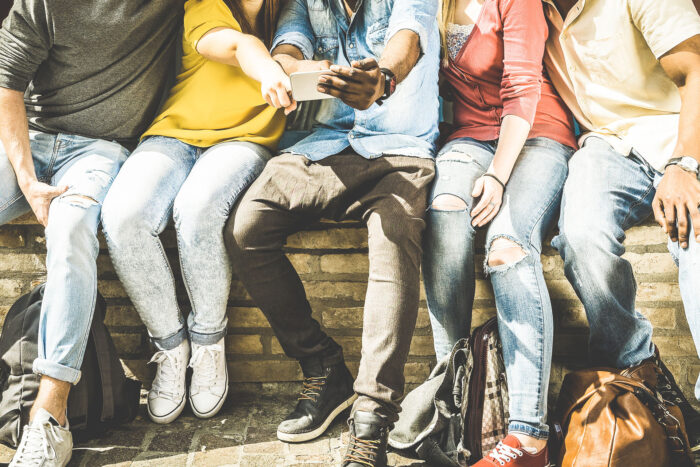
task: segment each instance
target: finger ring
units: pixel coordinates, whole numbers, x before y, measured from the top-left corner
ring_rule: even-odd
[[[496,203],[490,202],[489,205],[490,206],[493,208],[495,208],[496,205],[494,204]]]

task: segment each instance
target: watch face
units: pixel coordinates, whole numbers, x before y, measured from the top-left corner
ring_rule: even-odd
[[[389,93],[390,95],[394,93],[396,88],[396,78],[395,76],[391,76],[393,77],[389,78]]]
[[[681,158],[679,165],[687,170],[697,172],[700,164],[699,165],[698,161],[691,157],[686,156]]]

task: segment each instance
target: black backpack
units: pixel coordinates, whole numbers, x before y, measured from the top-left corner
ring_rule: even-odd
[[[68,403],[68,417],[72,434],[79,439],[97,435],[116,425],[132,421],[138,413],[141,383],[126,377],[109,332],[104,324],[105,308],[104,298],[98,293],[88,342],[81,370],[81,379],[71,390]],[[28,294],[21,297],[8,311],[0,336],[0,443],[16,449],[21,437],[23,427],[27,424],[30,410],[37,394],[40,377],[32,372],[32,364],[38,353],[37,344],[39,322],[44,289],[43,283]]]

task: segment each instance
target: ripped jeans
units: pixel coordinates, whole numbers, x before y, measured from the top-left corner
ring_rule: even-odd
[[[47,276],[39,326],[38,356],[33,365],[34,372],[74,384],[78,382],[95,304],[97,289],[97,275],[96,260],[99,249],[97,233],[102,202],[114,178],[129,152],[118,143],[65,134],[52,135],[33,131],[29,135],[36,174],[40,181],[56,186],[68,186],[68,191],[54,200],[50,206],[48,224],[45,232],[47,255],[46,260]],[[31,210],[18,185],[14,170],[0,144],[0,226]]]
[[[553,340],[553,321],[551,305],[543,274],[540,256],[543,239],[558,213],[562,191],[568,171],[567,163],[574,150],[548,138],[538,137],[527,141],[516,163],[506,189],[501,210],[487,227],[486,239],[487,255],[485,267],[493,286],[510,396],[510,417],[509,432],[518,432],[545,440],[550,432],[546,423],[548,390]],[[436,160],[437,174],[433,188],[425,238],[423,272],[437,359],[449,354],[455,342],[469,334],[476,285],[475,276],[475,233],[469,214],[476,201],[470,196],[475,182],[487,170],[494,156],[497,141],[481,142],[467,137],[451,141],[440,151]],[[440,195],[453,195],[465,202],[466,209],[438,208]],[[517,248],[519,259],[510,263],[495,265],[498,251],[504,248]]]

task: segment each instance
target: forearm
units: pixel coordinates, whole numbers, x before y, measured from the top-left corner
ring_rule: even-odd
[[[241,68],[246,75],[260,82],[272,75],[276,74],[282,71],[279,64],[273,60],[264,43],[254,36],[245,35],[240,41],[236,50],[236,58]]]
[[[296,47],[284,44],[275,48],[272,52],[272,56],[275,61],[279,63],[287,74],[290,75],[298,70],[298,66],[299,62],[303,61],[304,57],[301,51]]]
[[[27,117],[22,92],[0,88],[0,139],[10,162],[14,169],[20,187],[24,187],[37,179],[32,158]]]
[[[507,115],[503,120],[500,130],[500,134],[495,155],[491,165],[489,168],[489,173],[493,173],[504,183],[508,182],[514,166],[521,152],[528,137],[531,128],[529,123],[523,118],[513,115]]]
[[[692,157],[700,162],[700,133],[697,128],[700,128],[700,69],[687,75],[682,86],[679,87],[682,102],[679,123],[678,140],[672,157],[688,156]]]
[[[387,68],[395,74],[398,84],[406,78],[417,62],[421,53],[419,37],[415,32],[406,29],[398,32],[392,37],[386,45],[379,62],[380,68]]]

